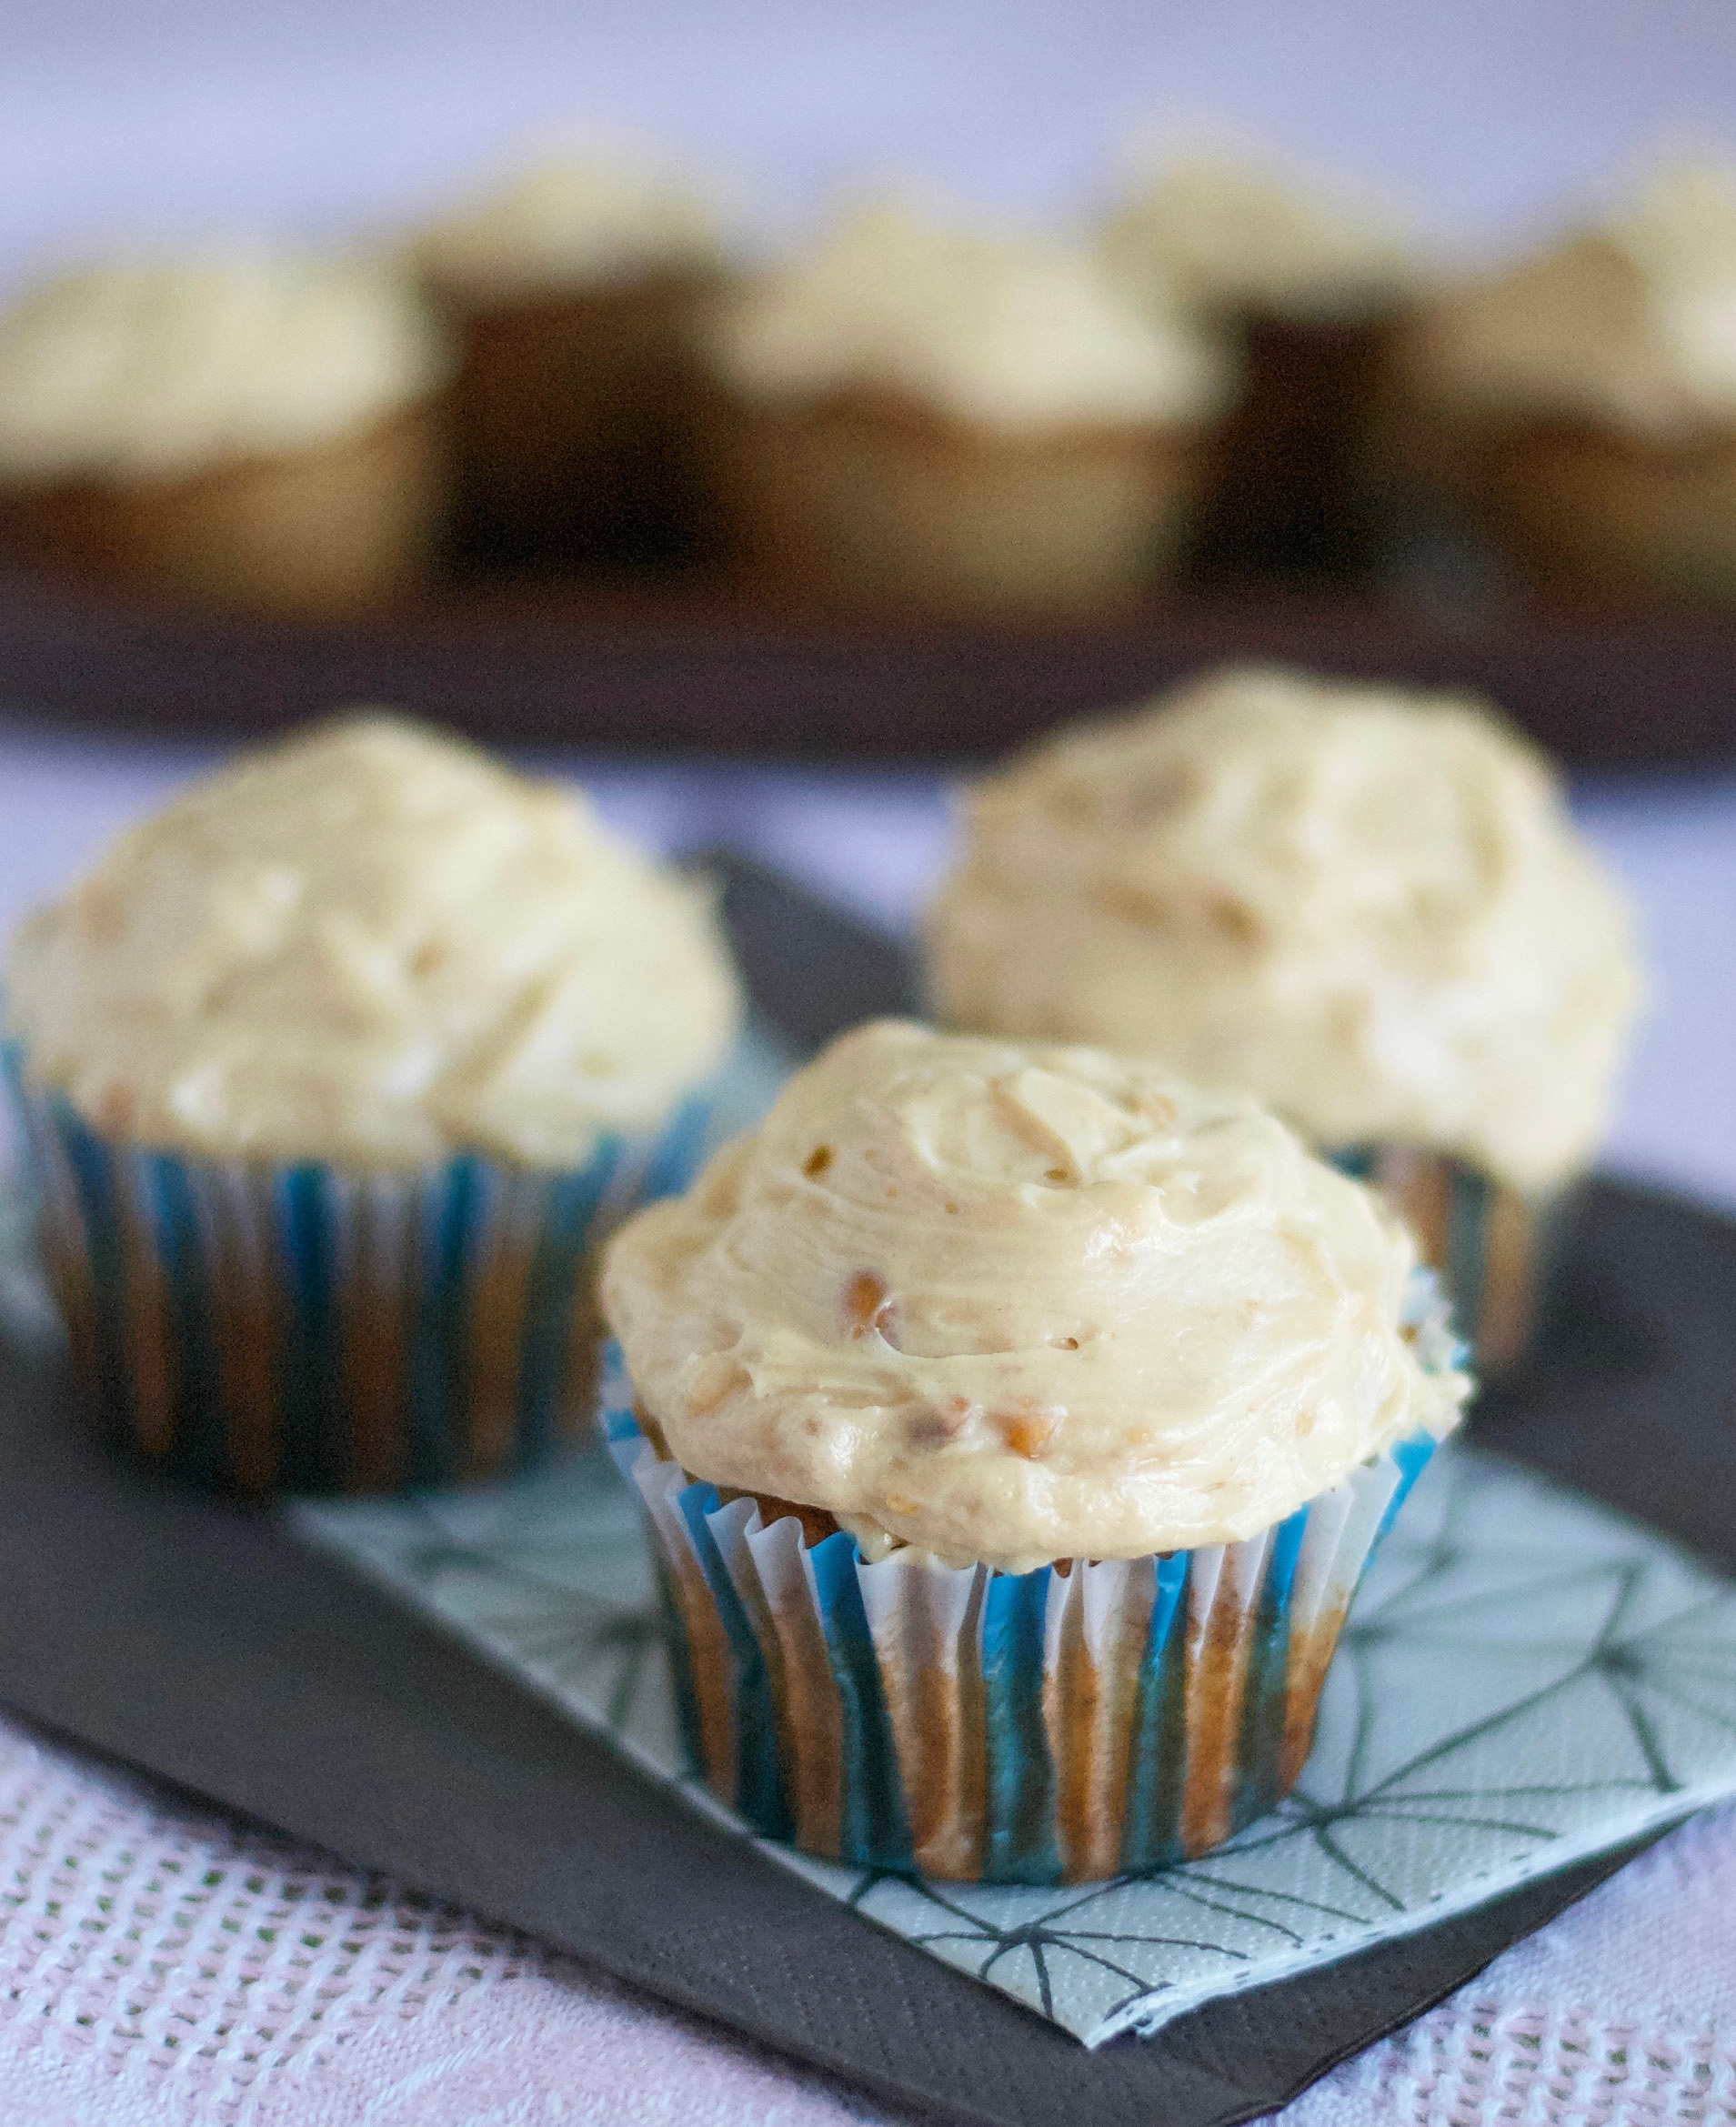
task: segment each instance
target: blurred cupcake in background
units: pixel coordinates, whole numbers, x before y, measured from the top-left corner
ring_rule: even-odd
[[[738,555],[756,581],[841,602],[993,617],[1077,616],[1116,605],[1168,573],[1181,538],[1198,479],[1201,441],[1229,397],[1231,366],[1190,326],[1139,314],[1085,252],[1049,236],[979,229],[933,216],[907,203],[887,202],[849,212],[800,255],[750,282],[717,306],[705,336],[718,488]]]
[[[1415,228],[1390,203],[1243,149],[1202,144],[1150,158],[1100,226],[1098,242],[1108,268],[1131,296],[1169,316],[1178,304],[1235,349],[1245,369],[1245,391],[1219,439],[1190,555],[1202,575],[1273,572],[1318,577],[1365,573],[1379,557],[1377,493],[1368,477],[1369,430],[1380,396],[1395,318],[1418,297],[1430,275],[1430,258]]]
[[[1251,1090],[1347,1169],[1373,1177],[1412,1224],[1486,1370],[1512,1363],[1533,1316],[1540,1250],[1553,1207],[1595,1154],[1640,989],[1626,901],[1570,822],[1554,773],[1535,750],[1478,701],[1249,667],[1209,674],[1134,712],[1063,730],[979,783],[966,799],[964,853],[930,913],[930,982],[941,1010],[959,1028],[1022,1038],[1093,1041],[1155,1058],[1203,1084]]]
[[[1276,1802],[1300,1772],[1341,1621],[1370,1551],[1467,1394],[1441,1311],[1403,1233],[1365,1189],[1309,1155],[1289,1129],[1246,1097],[1203,1094],[1154,1063],[878,1022],[848,1033],[788,1083],[760,1129],[719,1152],[688,1195],[642,1212],[608,1246],[601,1291],[626,1363],[605,1420],[618,1460],[640,1496],[666,1591],[688,1740],[698,1772],[759,1831],[831,1859],[978,1882],[1091,1881],[1206,1851]]]
[[[15,561],[178,601],[306,614],[354,610],[413,587],[424,577],[443,527],[446,485],[443,391],[452,370],[447,338],[410,283],[381,265],[254,252],[117,261],[66,274],[28,289],[0,319],[0,543]]]
[[[187,1479],[242,1493],[425,1485],[522,1466],[547,1451],[588,1409],[595,1345],[587,1264],[595,1239],[637,1201],[686,1181],[707,1123],[706,1088],[736,1032],[737,986],[705,896],[605,834],[576,792],[523,779],[454,739],[367,711],[225,768],[115,843],[89,875],[25,922],[7,966],[6,1062],[41,1189],[45,1251],[83,1387],[107,1436]]]
[[[1394,458],[1507,553],[1533,585],[1549,594],[1614,603],[1659,596],[1725,605],[1736,602],[1736,167],[1682,161],[1659,168],[1612,207],[1505,270],[1453,286],[1415,318],[1400,345],[1390,425]]]
[[[461,556],[499,567],[682,559],[697,537],[691,339],[696,306],[722,282],[729,252],[726,210],[717,191],[640,147],[598,144],[549,153],[455,206],[416,238],[412,253],[464,345],[457,392]]]

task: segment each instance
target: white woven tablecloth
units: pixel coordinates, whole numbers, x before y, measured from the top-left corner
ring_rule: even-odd
[[[837,2086],[617,1987],[592,1971],[320,1856],[246,1830],[0,1719],[0,2127],[821,2127],[894,2117]],[[1736,2121],[1736,1810],[1691,1823],[1430,2014],[1327,2078],[1284,2116],[1287,2127],[1660,2127]],[[1582,794],[1581,812],[1641,900],[1658,991],[1614,1134],[1617,1163],[1736,1203],[1736,778],[1600,787]],[[673,848],[728,840],[758,851],[888,925],[908,923],[947,847],[945,795],[933,778],[617,768],[591,778],[612,818],[647,840]],[[0,732],[0,930],[202,757],[201,754]]]

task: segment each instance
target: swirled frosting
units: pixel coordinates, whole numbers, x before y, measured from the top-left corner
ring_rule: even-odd
[[[1209,314],[1255,310],[1300,318],[1357,316],[1386,306],[1416,288],[1425,273],[1420,243],[1398,215],[1380,203],[1225,146],[1176,151],[1152,166],[1103,226],[1099,243],[1109,269],[1143,300],[1171,304],[1178,298]]]
[[[34,288],[0,319],[0,476],[18,482],[97,478],[174,481],[229,462],[309,449],[365,428],[435,391],[449,375],[450,356],[442,332],[406,279],[384,267],[303,257],[243,253],[114,264],[63,276]]]
[[[1499,275],[1472,280],[1448,293],[1419,317],[1400,349],[1400,365],[1412,390],[1450,412],[1480,417],[1565,417],[1599,421],[1645,437],[1667,440],[1736,422],[1736,171],[1709,165],[1678,163],[1657,171],[1604,218]]]
[[[650,273],[717,266],[725,253],[723,219],[717,199],[692,178],[640,152],[582,147],[543,156],[520,171],[462,201],[426,230],[414,246],[415,257],[445,286],[482,296],[528,296],[624,280]]]
[[[1142,316],[1088,253],[1048,237],[949,226],[894,201],[851,213],[806,254],[750,283],[718,309],[707,339],[712,364],[728,386],[751,401],[807,402],[853,391],[887,395],[982,425],[1009,428],[1193,422],[1217,410],[1228,384],[1224,357],[1207,337],[1176,319]]]
[[[1403,1141],[1461,1154],[1528,1190],[1547,1188],[1583,1166],[1596,1145],[1638,990],[1626,905],[1568,818],[1556,779],[1540,756],[1475,702],[1254,668],[1219,671],[1133,713],[1067,730],[982,782],[966,800],[966,849],[929,918],[931,976],[940,1006],[957,1025],[1024,1038],[1092,1040],[1153,1055],[1202,1083],[1247,1087],[1323,1145]]]
[[[788,1084],[760,1129],[719,1154],[689,1195],[636,1216],[607,1250],[602,1296],[643,1406],[676,1460],[697,1477],[828,1510],[876,1550],[892,1543],[1016,1571],[1059,1557],[1122,1557],[1244,1538],[1278,1520],[1407,1433],[1455,1423],[1466,1381],[1425,1370],[1400,1325],[1411,1248],[1368,1192],[1310,1157],[1287,1128],[1246,1098],[1200,1093],[1159,1066],[1090,1051],[942,1035],[908,1022],[879,1022],[848,1034]]]
[[[25,920],[6,974],[10,1018],[34,1081],[62,1089],[97,1129],[121,1140],[226,1158],[319,1159],[367,1166],[423,1166],[465,1147],[537,1167],[582,1160],[601,1129],[651,1125],[720,1059],[737,1024],[737,988],[704,895],[613,839],[574,791],[522,778],[460,743],[375,712],[334,724],[224,769],[119,839],[85,879]]]

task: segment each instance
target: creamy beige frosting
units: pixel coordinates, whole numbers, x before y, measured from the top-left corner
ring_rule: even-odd
[[[985,426],[1005,427],[1192,422],[1217,409],[1228,388],[1225,358],[1204,336],[1178,321],[1142,316],[1089,254],[1049,236],[950,226],[894,201],[848,214],[807,253],[749,284],[717,312],[707,346],[725,383],[750,400],[800,402],[857,390],[890,395]]]
[[[737,988],[705,895],[613,839],[573,790],[522,778],[461,743],[373,711],[242,760],[195,786],[153,818],[118,838],[89,876],[25,921],[10,955],[7,1005],[34,1081],[61,1089],[99,1129],[127,1141],[224,1157],[316,1158],[369,1166],[424,1166],[468,1147],[541,1168],[581,1161],[602,1129],[652,1125],[722,1057],[737,1026]]]
[[[582,147],[545,155],[507,179],[462,201],[423,233],[414,254],[443,284],[483,295],[527,295],[633,278],[645,274],[716,266],[725,255],[725,227],[717,198],[691,177],[637,150]]]
[[[1681,163],[1661,169],[1605,217],[1503,273],[1466,282],[1429,308],[1408,338],[1401,359],[1413,386],[1444,406],[1480,416],[1588,417],[1662,441],[1736,421],[1736,170]]]
[[[760,1129],[718,1154],[689,1195],[636,1216],[607,1250],[601,1290],[641,1403],[681,1466],[711,1481],[827,1510],[878,1550],[887,1540],[1015,1571],[1057,1558],[1131,1556],[1248,1537],[1279,1519],[1403,1436],[1454,1424],[1467,1383],[1426,1370],[1402,1329],[1411,1244],[1364,1189],[1310,1157],[1287,1128],[1246,1098],[1202,1093],[1156,1065],[1096,1052],[942,1035],[908,1022],[876,1022],[847,1035],[789,1082]]]
[[[1112,271],[1144,300],[1183,301],[1212,313],[1255,310],[1303,317],[1360,315],[1410,293],[1422,280],[1426,266],[1419,239],[1400,216],[1379,201],[1232,148],[1206,145],[1175,152],[1149,166],[1101,230],[1099,246]]]
[[[1028,1038],[1089,1039],[1153,1055],[1204,1083],[1247,1087],[1328,1147],[1398,1140],[1459,1153],[1527,1189],[1543,1189],[1586,1164],[1597,1143],[1638,990],[1626,903],[1569,819],[1556,779],[1540,756],[1474,701],[1249,667],[1212,673],[1139,711],[1064,731],[980,784],[966,801],[966,849],[929,918],[931,976],[941,1006],[957,1024]]]
[[[103,479],[174,480],[230,461],[302,451],[366,427],[436,390],[449,374],[449,354],[439,328],[406,279],[383,266],[257,253],[212,254],[178,259],[124,261],[65,275],[35,287],[0,318],[0,475],[15,480]]]

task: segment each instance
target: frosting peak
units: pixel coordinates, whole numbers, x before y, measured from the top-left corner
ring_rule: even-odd
[[[1179,300],[1210,312],[1252,307],[1303,317],[1358,315],[1411,290],[1421,276],[1420,246],[1399,216],[1379,202],[1230,148],[1202,147],[1172,154],[1151,166],[1103,230],[1100,247],[1112,270],[1148,299]]]
[[[590,147],[547,154],[510,177],[462,201],[425,232],[415,247],[419,261],[443,281],[475,291],[528,295],[620,280],[645,274],[715,266],[723,252],[723,221],[715,200],[692,178],[661,165],[647,153]]]
[[[1736,169],[1681,162],[1661,166],[1611,211],[1501,274],[1468,282],[1430,306],[1406,338],[1402,364],[1422,391],[1449,406],[1518,417],[1592,417],[1643,436],[1669,438],[1736,421]]]
[[[1329,1147],[1398,1140],[1464,1154],[1525,1189],[1550,1186],[1584,1163],[1595,1145],[1637,989],[1625,904],[1572,828],[1548,764],[1476,703],[1252,668],[1210,674],[1147,708],[1063,732],[981,783],[968,799],[966,852],[930,918],[931,968],[940,1002],[955,1023],[1026,1038],[1091,1039],[1156,1056],[1204,1083],[1246,1087]]]
[[[406,280],[379,266],[257,253],[212,254],[178,260],[122,262],[62,276],[39,286],[0,318],[0,472],[20,479],[181,479],[229,461],[303,450],[362,428],[431,392],[445,381],[451,364],[444,338]]]
[[[869,1543],[899,1542],[1017,1571],[1054,1558],[1127,1556],[1245,1537],[1281,1517],[1407,1432],[1455,1423],[1463,1379],[1427,1374],[1400,1327],[1411,1251],[1367,1192],[1308,1155],[1289,1129],[1246,1098],[1202,1093],[1157,1066],[1081,1049],[1021,1047],[887,1021],[855,1030],[788,1083],[760,1130],[720,1153],[687,1199],[655,1206],[628,1223],[607,1252],[603,1299],[645,1408],[683,1468],[714,1481],[827,1510]]]
[[[91,875],[23,926],[8,965],[8,1005],[33,1079],[61,1089],[98,1128],[126,1141],[228,1157],[324,1159],[370,1166],[424,1166],[466,1147],[545,1167],[582,1161],[601,1129],[652,1125],[719,1060],[735,1029],[737,992],[703,894],[613,839],[574,791],[520,778],[465,745],[376,712],[334,724],[223,769],[113,845]]]
[[[1197,420],[1215,410],[1226,388],[1222,358],[1202,336],[1179,323],[1143,317],[1087,253],[1044,236],[968,229],[926,219],[906,205],[888,201],[848,215],[806,255],[760,277],[719,310],[709,340],[714,362],[728,384],[751,399],[807,401],[849,391],[880,392],[987,425],[1019,428]]]

